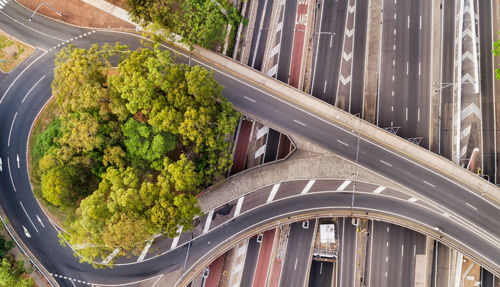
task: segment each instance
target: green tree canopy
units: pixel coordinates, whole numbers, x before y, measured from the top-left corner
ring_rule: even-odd
[[[195,194],[223,177],[231,164],[228,136],[234,132],[238,115],[229,102],[222,97],[222,88],[205,68],[173,63],[168,51],[161,50],[158,46],[131,51],[122,46],[92,46],[88,51],[70,46],[58,53],[53,85],[59,107],[59,117],[38,137],[36,148],[42,157],[38,164],[43,198],[47,203],[65,210],[69,215],[64,224],[68,231],[64,238],[72,245],[82,247],[77,252],[89,261],[100,261],[118,247],[120,254],[140,252],[151,235],[164,233],[172,237],[176,235],[179,226],[184,226],[184,231],[192,227],[193,218],[200,213]],[[117,67],[113,69],[107,58],[114,55],[120,55]]]
[[[494,49],[492,51],[495,56],[500,56],[500,39],[499,39],[495,42],[494,43]],[[496,75],[496,77],[499,81],[500,79],[500,68],[496,68],[498,69],[495,69]],[[500,32],[498,32],[498,35],[500,35]]]

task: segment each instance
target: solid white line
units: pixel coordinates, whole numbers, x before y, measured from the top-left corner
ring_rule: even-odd
[[[344,248],[345,236],[344,238],[345,230],[345,217],[343,217],[342,232],[342,245],[341,250],[342,252],[341,257],[341,261],[339,262],[344,262]],[[339,286],[343,286],[342,283],[343,268],[344,264],[340,264],[341,270],[340,269],[339,280]]]
[[[307,194],[315,182],[315,180],[310,180],[304,188],[301,193],[302,194]]]
[[[9,133],[8,140],[8,147],[10,147],[10,143],[11,135],[14,123],[15,123],[15,120],[17,116],[17,112],[16,112],[13,118],[13,121],[12,121]]]
[[[280,183],[278,183],[274,185],[270,193],[266,202],[267,203],[268,203],[272,202],[280,186]]]
[[[380,160],[380,162],[390,167],[392,167],[392,164],[389,163],[382,160]]]
[[[32,87],[25,96],[22,100],[21,104],[22,102],[23,104],[26,98],[31,92],[45,77],[46,76],[42,76]]]
[[[387,188],[383,186],[380,186],[376,188],[373,192],[373,193],[378,194],[379,194],[384,190]]]
[[[9,91],[13,85],[24,72],[28,69],[36,62],[48,52],[46,50],[45,52],[28,65],[11,83],[8,88],[4,93],[1,99],[0,100],[0,105],[4,99],[6,95]],[[4,13],[1,11],[0,11],[0,12]]]
[[[15,192],[16,192],[16,190],[13,180],[11,171],[10,166],[10,161],[9,157],[7,157],[8,169],[11,182],[12,185]]]
[[[38,229],[36,227],[28,214],[25,209],[21,201],[19,201],[20,204],[24,212],[33,226],[37,233],[38,233]]]
[[[211,210],[208,214],[205,224],[203,232],[204,235],[209,230],[213,215],[214,211],[215,210]]]
[[[14,18],[5,13],[6,12],[0,11],[3,14],[15,22],[33,31],[51,38],[56,39],[54,40],[65,41],[61,39],[60,39],[44,33],[24,24],[20,22]],[[39,47],[38,49],[40,49]]]
[[[350,145],[342,141],[338,140],[336,141],[339,142],[339,143],[348,147]]]
[[[423,182],[428,185],[434,188],[435,188],[435,185],[432,184],[424,180]]]
[[[254,103],[257,102],[255,100],[250,98],[246,96],[244,96],[244,98]]]
[[[236,206],[235,212],[233,216],[233,217],[237,217],[240,214],[244,198],[244,196],[243,196],[239,198]]]
[[[342,191],[352,182],[349,180],[347,180],[343,182],[337,189],[337,191]]]
[[[307,125],[299,121],[295,120],[293,121],[303,126],[305,126]]]
[[[178,236],[177,236],[173,239],[172,244],[170,250],[175,249],[173,248],[177,247],[178,242],[181,234],[182,232],[183,226],[180,226],[177,230]]]
[[[465,203],[466,205],[475,210],[478,210],[476,207],[468,203]]]

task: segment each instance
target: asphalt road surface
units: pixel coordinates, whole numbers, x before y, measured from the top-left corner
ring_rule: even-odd
[[[316,220],[310,220],[308,229],[304,229],[301,222],[292,223],[290,226],[290,230],[286,253],[282,270],[280,284],[281,287],[296,286],[304,286],[309,265],[314,232],[316,225]]]
[[[261,70],[263,61],[269,27],[273,2],[272,0],[260,0],[258,6],[256,20],[254,31],[251,44],[250,56],[249,58],[248,65],[258,70]]]
[[[25,63],[15,71],[0,78],[0,154],[4,168],[0,175],[0,200],[16,232],[50,272],[93,283],[126,283],[182,268],[186,255],[187,243],[164,255],[137,264],[118,266],[112,269],[95,269],[87,264],[81,264],[69,248],[60,246],[56,231],[48,221],[31,192],[26,169],[26,142],[30,126],[38,112],[50,96],[50,85],[55,54],[61,44],[79,35],[86,35],[70,43],[86,48],[92,43],[104,43],[113,40],[127,44],[133,48],[139,46],[139,39],[134,36],[122,33],[101,31],[87,34],[92,31],[64,25],[39,17],[28,23],[30,13],[12,1],[0,12],[0,24],[6,32],[47,51],[39,50]],[[469,191],[472,187],[448,180],[447,176],[429,166],[425,168],[401,154],[391,151],[391,147],[381,147],[371,139],[361,137],[359,148],[359,164],[416,191],[422,197],[430,201],[446,214],[433,212],[413,202],[397,200],[381,196],[356,194],[354,209],[370,212],[376,210],[380,213],[403,218],[430,230],[435,226],[439,226],[443,237],[460,246],[480,260],[493,271],[500,273],[500,250],[498,240],[500,236],[497,222],[500,212],[497,206]],[[256,117],[266,119],[269,124],[307,139],[350,160],[354,160],[357,135],[339,126],[331,120],[307,112],[293,104],[278,100],[278,95],[271,96],[249,83],[223,73],[213,66],[216,78],[225,88],[223,93],[238,109]],[[253,211],[240,215],[214,232],[210,232],[192,242],[186,264],[185,275],[195,271],[191,268],[215,253],[214,248],[255,226],[271,221],[273,217],[284,217],[314,209],[331,210],[337,208],[345,209],[351,207],[351,194],[326,194],[318,193],[300,197],[274,202]],[[71,281],[56,277],[61,286],[74,286]],[[176,56],[177,61],[188,62],[188,57]],[[205,64],[192,57],[189,62]],[[250,102],[242,96],[252,97],[256,102]],[[24,227],[32,238],[25,237]],[[338,145],[337,140],[344,142],[348,145]],[[17,155],[21,159],[17,167]]]
[[[333,262],[312,261],[310,273],[308,287],[332,287],[332,280],[334,264]]]
[[[343,286],[356,287],[356,277],[355,279],[357,265],[356,262],[356,258],[357,242],[358,236],[357,227],[352,224],[351,218],[342,218],[342,221],[338,221],[339,239],[339,252],[338,259],[339,269],[338,282],[338,286]]]
[[[281,40],[281,45],[279,55],[278,64],[277,79],[285,83],[289,82],[290,69],[291,59],[293,44],[293,39],[296,16],[297,6],[297,0],[286,0],[285,3],[285,8]]]
[[[240,286],[241,287],[252,287],[254,275],[255,275],[256,265],[260,248],[260,243],[257,242],[257,236],[255,236],[250,238],[248,243],[248,247],[245,259]]]

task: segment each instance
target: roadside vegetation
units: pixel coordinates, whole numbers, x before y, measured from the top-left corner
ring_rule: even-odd
[[[28,273],[32,273],[32,269],[28,266],[24,266],[24,261],[16,259],[10,252],[14,247],[14,242],[6,239],[6,237],[2,234],[0,234],[0,287],[30,287],[35,286],[33,280],[29,277]],[[0,227],[3,228],[3,225]]]
[[[500,39],[496,41],[493,46],[494,47],[492,51],[494,55],[500,57]],[[496,68],[498,69],[495,69],[496,75],[496,77],[499,81],[500,79],[500,68]],[[500,32],[497,33],[500,35]]]
[[[170,237],[176,236],[178,227],[183,226],[185,230],[192,228],[193,218],[201,213],[195,195],[223,177],[232,164],[229,141],[237,123],[238,114],[221,94],[222,88],[213,78],[211,73],[199,66],[192,67],[182,64],[174,64],[168,51],[160,50],[157,46],[131,51],[124,46],[93,46],[87,50],[72,47],[64,48],[57,56],[52,87],[57,105],[57,114],[35,140],[31,153],[35,194],[45,203],[66,216],[62,222],[68,233],[62,238],[74,246],[82,247],[77,252],[90,261],[101,261],[118,247],[122,256],[130,252],[138,254],[152,235],[163,233]],[[112,68],[109,58],[119,58],[117,67]]]
[[[1,31],[0,32],[0,72],[4,73],[8,73],[12,70],[27,57],[35,50],[31,47],[26,45],[14,39]]]
[[[153,0],[127,0],[127,4],[130,13],[135,22],[141,23],[145,26],[149,25],[154,28],[160,28],[165,30],[169,33],[174,33],[183,37],[183,41],[189,44],[196,44],[209,49],[213,49],[218,46],[222,45],[227,35],[227,25],[232,25],[234,31],[242,19],[233,5],[226,0],[165,0],[161,1]]]

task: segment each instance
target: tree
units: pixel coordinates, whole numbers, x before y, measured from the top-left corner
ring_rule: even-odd
[[[494,43],[494,49],[492,51],[495,56],[500,56],[500,39],[499,39],[495,42]],[[500,79],[500,68],[498,68],[495,70],[496,74],[496,77],[499,81]],[[497,33],[500,35],[500,32]]]
[[[24,272],[20,270],[16,270],[15,266],[7,259],[3,258],[1,262],[0,269],[0,286],[5,287],[32,287],[34,284],[33,279],[29,278],[25,278],[21,276]]]

